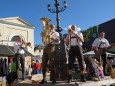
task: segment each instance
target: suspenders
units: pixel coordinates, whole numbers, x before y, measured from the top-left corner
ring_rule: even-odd
[[[106,44],[106,42],[103,42],[101,41],[98,48],[101,48],[99,47],[103,44]],[[99,39],[101,40],[100,37]]]
[[[50,45],[53,41],[50,41],[52,42],[49,42]],[[51,34],[52,36],[54,32],[52,32]]]
[[[78,42],[78,38],[75,36],[71,37],[71,33],[70,36],[70,47],[71,45],[71,40],[72,38],[76,38],[77,40],[77,44]]]

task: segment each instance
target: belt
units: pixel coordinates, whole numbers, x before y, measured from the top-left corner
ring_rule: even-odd
[[[71,45],[71,47],[74,47],[79,45]]]
[[[23,55],[26,53],[17,53],[17,54],[21,55],[19,54]]]
[[[106,49],[104,48],[97,48],[100,49]]]
[[[56,44],[50,43],[47,45],[58,45],[60,44]]]
[[[58,45],[60,44],[49,44],[45,47],[49,47]]]

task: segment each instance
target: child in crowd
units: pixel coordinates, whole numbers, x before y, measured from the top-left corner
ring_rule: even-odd
[[[104,78],[103,68],[101,63],[97,61],[94,57],[92,57],[93,61],[97,64],[97,68],[99,73],[100,78]]]
[[[13,83],[16,78],[17,78],[16,67],[15,59],[13,57],[13,61],[11,58],[11,62],[9,67],[10,69],[10,71],[8,75],[8,81],[7,79],[8,83],[8,86],[12,86]]]
[[[86,65],[88,76],[91,80],[97,81],[101,80],[99,78],[99,74],[98,67],[95,61],[93,61],[92,57],[88,57],[85,59]]]
[[[104,78],[103,68],[100,62],[97,62],[97,66],[99,73],[100,78]]]
[[[109,57],[107,61],[107,71],[110,75],[110,73],[112,69],[113,57]]]
[[[113,58],[112,67],[113,68],[115,68],[115,58]]]
[[[37,59],[36,58],[36,63],[34,65],[34,70],[35,74],[41,74],[41,64],[39,60]]]

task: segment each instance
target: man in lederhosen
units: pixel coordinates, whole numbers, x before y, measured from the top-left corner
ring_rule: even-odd
[[[81,75],[81,81],[84,82],[86,81],[84,77],[84,73],[85,69],[84,60],[82,48],[82,42],[84,42],[83,34],[80,32],[76,32],[77,28],[75,25],[71,25],[71,27],[69,33],[69,34],[66,38],[66,44],[69,44],[70,45],[69,56],[69,64],[68,62],[69,74],[68,81],[70,84],[72,77],[72,71],[75,60],[76,56],[77,57],[80,69]]]
[[[42,63],[41,68],[42,68],[43,78],[41,82],[39,83],[42,84],[43,84],[47,82],[46,79],[46,69],[49,61],[49,66],[51,73],[53,77],[52,78],[52,84],[55,84],[56,82],[56,75],[54,74],[56,74],[54,62],[54,59],[56,56],[59,48],[58,47],[60,43],[60,38],[59,33],[55,31],[55,26],[52,24],[51,23],[48,27],[48,28],[50,31],[49,35],[47,37],[49,40],[49,44],[45,46],[42,59]],[[42,39],[43,37],[43,36],[41,33]],[[41,40],[43,41],[44,39]]]
[[[19,70],[22,71],[22,80],[26,79],[25,78],[25,71],[24,73],[25,69],[25,54],[24,56],[25,52],[24,46],[25,48],[25,43],[20,36],[19,38],[18,36],[18,42],[15,42],[14,45],[14,49],[16,62],[16,71],[18,76],[18,72]],[[21,62],[21,66],[20,64]],[[17,78],[18,80],[18,77]]]
[[[107,72],[107,66],[106,68],[107,64],[107,50],[110,46],[111,47],[108,41],[105,37],[105,32],[100,32],[99,37],[95,39],[92,45],[92,49],[94,50],[96,56],[95,56],[98,61],[100,62],[101,60],[102,59],[103,68],[104,74],[105,75],[109,75]],[[100,58],[101,55],[101,59]]]

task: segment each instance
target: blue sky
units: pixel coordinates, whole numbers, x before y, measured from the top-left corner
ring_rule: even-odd
[[[81,30],[86,30],[86,29],[95,25],[97,25],[112,19],[115,18],[115,0],[66,0],[68,5],[67,9],[64,11],[60,13],[60,24],[63,29],[66,28],[68,28],[69,25],[74,24],[81,28]],[[13,17],[18,16],[22,18],[30,23],[36,27],[34,33],[35,31],[34,38],[34,44],[42,44],[41,37],[40,38],[40,33],[42,30],[42,21],[41,23],[40,18],[46,17],[51,19],[51,23],[56,25],[56,14],[54,13],[50,13],[47,9],[47,5],[50,4],[52,8],[56,8],[54,6],[54,0],[0,0],[0,18]],[[61,6],[63,5],[63,0],[58,0]],[[63,30],[62,33],[67,33],[67,31],[65,30]]]

